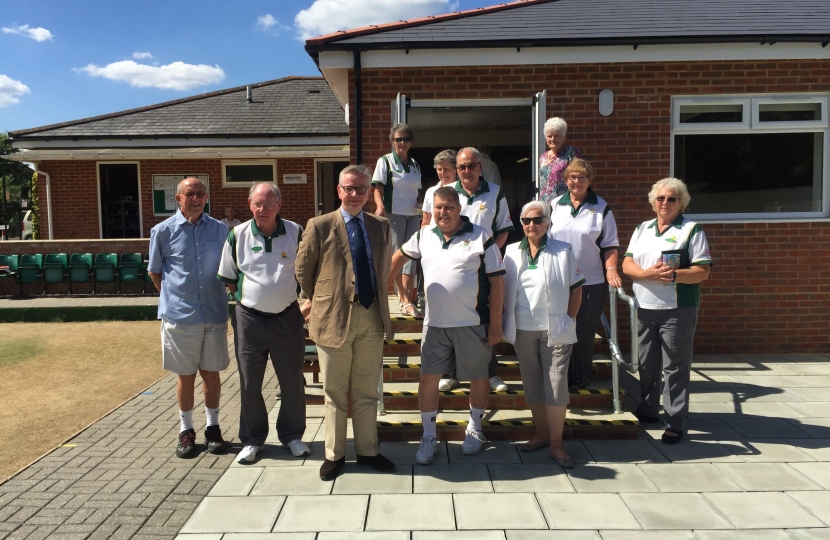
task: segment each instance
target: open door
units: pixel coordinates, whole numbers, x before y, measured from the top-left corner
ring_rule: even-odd
[[[533,114],[533,136],[532,141],[533,151],[532,155],[533,165],[533,181],[536,187],[536,192],[535,199],[538,200],[539,186],[539,161],[540,157],[546,150],[546,144],[544,134],[544,124],[546,120],[546,91],[542,91],[534,95],[532,102]]]
[[[393,126],[399,123],[407,123],[407,111],[410,106],[410,99],[404,95],[398,94],[395,101],[391,102],[392,113],[391,116],[391,125]]]

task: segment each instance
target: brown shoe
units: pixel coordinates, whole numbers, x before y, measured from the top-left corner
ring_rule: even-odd
[[[345,456],[335,461],[325,459],[320,469],[320,479],[326,481],[334,480],[340,473],[345,465]]]
[[[365,456],[357,455],[357,463],[360,465],[371,466],[373,470],[385,473],[393,473],[395,470],[395,464],[380,454],[373,456]]]

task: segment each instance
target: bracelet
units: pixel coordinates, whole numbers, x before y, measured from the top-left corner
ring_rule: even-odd
[[[606,267],[606,271],[616,270],[616,266],[609,266],[611,267]]]

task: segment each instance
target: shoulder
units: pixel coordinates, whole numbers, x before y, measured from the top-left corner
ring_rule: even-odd
[[[554,239],[548,236],[547,241],[547,247],[545,251],[552,255],[556,255],[561,253],[565,253],[571,250],[571,244],[560,240]]]
[[[510,244],[505,247],[505,259],[509,257],[512,258],[518,257],[520,254],[520,242]]]
[[[386,217],[377,216],[368,212],[364,211],[364,219],[368,226],[374,225],[378,227],[382,227],[384,228],[389,227],[389,221]]]
[[[151,233],[157,234],[166,232],[170,230],[176,223],[176,215],[174,214],[163,221],[155,225],[151,229]]]

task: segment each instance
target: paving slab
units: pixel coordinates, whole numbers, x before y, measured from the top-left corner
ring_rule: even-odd
[[[586,448],[598,463],[664,463],[668,461],[664,455],[658,451],[650,441],[640,440],[588,440],[583,442]]]
[[[658,492],[657,488],[643,473],[636,464],[610,463],[597,463],[593,464],[581,465],[566,471],[569,478],[576,491],[582,493],[610,493],[633,492]]]
[[[486,443],[482,452],[474,455],[461,455],[461,441],[451,441],[446,443],[448,452],[449,462],[453,464],[478,464],[501,463],[521,463],[521,459],[518,454],[518,451],[512,442],[496,441],[490,441]]]
[[[738,462],[742,461],[727,447],[719,441],[709,440],[693,440],[691,435],[680,444],[668,445],[659,440],[664,430],[660,430],[656,433],[648,432],[657,437],[652,442],[655,448],[672,463],[697,462],[704,463],[727,462]]]
[[[821,418],[808,418],[800,419],[800,421],[794,420],[790,420],[791,424],[797,422],[797,427],[811,435],[812,437],[822,439],[830,437],[830,417],[825,417]],[[825,414],[830,414],[830,411],[826,411]]]
[[[410,540],[410,533],[407,531],[384,531],[380,532],[374,531],[365,531],[361,532],[322,532],[317,535],[317,540]]]
[[[700,540],[792,540],[792,538],[785,530],[775,529],[771,529],[763,530],[757,529],[755,530],[733,530],[729,531],[701,530],[696,530],[695,533]]]
[[[737,418],[725,420],[728,425],[740,433],[745,437],[751,439],[767,439],[771,438],[788,439],[811,438],[813,437],[805,431],[800,429],[783,419],[775,418]]]
[[[257,480],[265,469],[264,467],[251,467],[249,468],[242,468],[230,469],[222,476],[209,493],[209,496],[247,496],[250,492]]]
[[[550,529],[642,529],[620,497],[616,494],[597,494],[581,493],[571,494],[543,493],[536,496]]]
[[[704,463],[694,464],[678,464],[641,464],[637,466],[645,475],[661,492],[688,492],[692,493],[730,491],[742,491],[741,487],[724,475],[722,471],[711,464]]]
[[[778,439],[756,440],[725,440],[720,442],[731,451],[737,459],[743,462],[780,462],[784,463],[801,462],[811,462],[816,460],[811,455],[785,440]]]
[[[602,530],[600,533],[603,540],[698,540],[692,531],[670,530],[648,531],[616,531]]]
[[[519,493],[562,492],[574,493],[574,489],[568,477],[560,466],[553,464],[493,464],[488,466],[493,487],[496,493]]]
[[[297,495],[287,497],[283,508],[273,528],[273,532],[362,531],[369,501],[369,497],[364,495]]]
[[[366,521],[366,530],[388,531],[393,530],[413,531],[424,530],[432,531],[439,530],[456,530],[456,525],[451,494],[385,494],[372,496],[368,517]]]
[[[234,468],[257,467],[291,467],[303,465],[306,458],[301,458],[295,457],[285,448],[279,444],[265,444],[257,454],[255,463],[239,463],[234,458],[230,466]],[[235,451],[241,451],[241,444]]]
[[[182,528],[181,533],[270,532],[284,502],[286,497],[206,497],[199,505]]]
[[[826,491],[818,492],[804,492],[788,492],[787,494],[802,506],[807,509],[826,524],[830,526],[830,492]]]
[[[380,473],[366,467],[341,475],[335,480],[332,494],[338,495],[351,494],[383,494],[400,493],[407,494],[413,492],[413,466],[397,464],[395,473]]]
[[[492,493],[493,489],[487,465],[483,464],[455,464],[439,465],[434,464],[425,466],[419,465],[414,466],[414,493],[459,493],[482,492]]]
[[[505,532],[507,540],[601,540],[600,534],[596,531],[562,530],[550,531],[526,530],[521,530],[517,531],[507,530]]]
[[[565,440],[563,443],[563,448],[570,457],[573,462],[577,464],[591,463],[596,461],[580,440]],[[543,448],[533,452],[522,452],[517,447],[517,451],[522,463],[531,464],[551,464],[556,462],[551,456],[548,448]]]
[[[548,529],[545,519],[533,493],[511,493],[509,494],[454,494],[453,498],[455,509],[457,528],[461,530],[488,530],[504,528],[509,529]]]
[[[249,533],[245,534],[226,534],[222,536],[222,540],[315,540],[315,533]]]
[[[477,530],[473,531],[412,531],[412,540],[505,540],[505,531],[500,531]]]
[[[830,529],[825,528],[823,529],[791,529],[787,531],[792,535],[792,537],[798,540],[830,540]]]
[[[333,483],[321,480],[318,469],[299,465],[292,467],[266,467],[251,490],[251,496],[288,495],[326,495],[330,493]]]
[[[800,472],[802,474],[825,489],[830,491],[830,463],[826,462],[808,462],[806,463],[790,463],[789,466]]]
[[[409,442],[382,442],[380,448],[380,452],[394,463],[402,465],[415,465],[415,455],[421,443],[413,441]],[[448,464],[448,460],[446,442],[439,441],[437,447],[437,451],[432,464]]]
[[[786,494],[778,492],[753,492],[751,493],[707,493],[703,496],[727,519],[736,527],[742,529],[756,529],[821,527],[825,525]]]
[[[717,468],[729,477],[746,491],[783,491],[820,490],[821,487],[796,470],[783,463],[738,463],[734,464],[714,464]]]
[[[796,439],[788,441],[807,453],[815,459],[819,461],[826,461],[830,462],[830,438],[823,438],[821,439],[812,439],[810,440]]]
[[[625,493],[621,497],[640,524],[646,529],[691,529],[695,528],[710,529],[732,529],[732,525],[728,522],[698,493],[666,493],[659,495],[660,504],[654,504],[654,497],[645,494]]]

